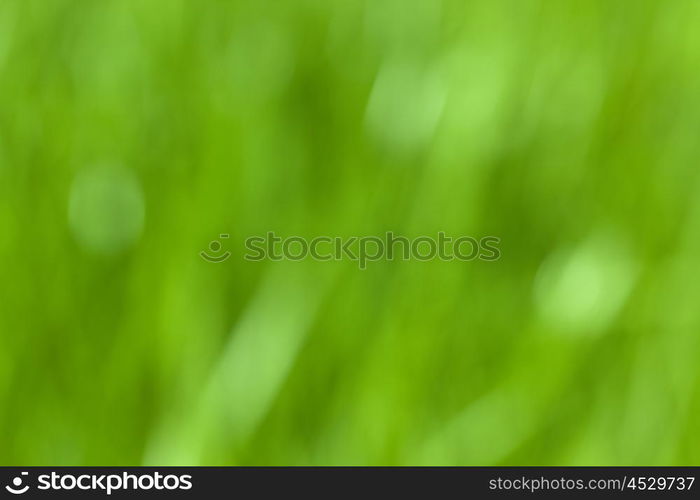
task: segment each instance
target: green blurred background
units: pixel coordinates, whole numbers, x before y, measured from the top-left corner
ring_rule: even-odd
[[[1,0],[0,11],[0,463],[36,465],[296,464],[667,465],[700,463],[700,266],[700,179],[698,175],[700,112],[700,1],[476,0],[109,1]],[[502,257],[498,262],[375,262],[362,272],[354,262],[245,262],[243,239],[268,232],[302,237],[399,234],[500,236]],[[217,265],[197,255],[222,233],[231,258]]]

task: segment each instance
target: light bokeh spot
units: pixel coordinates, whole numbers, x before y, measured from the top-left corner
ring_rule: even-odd
[[[143,228],[145,212],[145,203],[140,183],[132,172],[122,167],[111,165],[104,165],[86,169],[78,174],[72,184],[69,202],[69,224],[74,237],[83,249],[91,253],[101,255],[114,255],[129,249],[139,238]]]
[[[556,331],[571,334],[592,334],[600,332],[609,325],[619,311],[631,289],[636,275],[634,261],[625,246],[615,238],[607,235],[597,235],[572,250],[562,249],[555,252],[541,265],[535,284],[535,293],[537,308],[541,317],[548,326]]]
[[[426,69],[408,61],[394,61],[386,64],[380,71],[373,86],[367,109],[367,126],[370,133],[378,142],[397,152],[414,152],[421,149],[432,139],[442,114],[446,98],[446,87],[436,70]]]

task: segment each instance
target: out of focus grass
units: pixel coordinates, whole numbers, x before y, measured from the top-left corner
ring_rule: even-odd
[[[700,464],[700,288],[700,187],[698,173],[700,110],[700,3],[693,1],[454,1],[110,1],[4,0],[0,2],[0,458],[1,464],[601,464]],[[272,231],[282,235],[372,235],[390,231],[402,234],[496,235],[502,239],[499,262],[376,262],[361,272],[353,262],[245,262],[243,238]],[[197,254],[222,232],[232,257],[221,265],[204,262]]]

